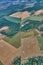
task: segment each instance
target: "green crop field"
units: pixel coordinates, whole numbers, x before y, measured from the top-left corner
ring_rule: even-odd
[[[20,23],[21,19],[19,18],[14,17],[10,16],[4,16],[3,18],[11,22]]]
[[[28,20],[39,21],[43,21],[43,16],[37,16],[31,15],[28,17],[23,19],[21,23],[23,23]]]
[[[6,36],[2,39],[4,40],[10,44],[17,48],[19,48],[21,44],[21,39],[20,32],[16,34],[10,38]]]

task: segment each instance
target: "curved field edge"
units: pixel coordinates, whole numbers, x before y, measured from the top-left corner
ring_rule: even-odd
[[[20,33],[17,33],[17,34],[13,36],[10,38],[6,36],[2,39],[7,42],[13,46],[17,48],[19,48],[21,45],[20,41],[21,43],[20,38],[21,40]]]

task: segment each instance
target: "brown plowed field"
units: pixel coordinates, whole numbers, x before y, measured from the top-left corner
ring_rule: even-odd
[[[20,55],[19,53],[19,49],[18,51],[17,49],[6,42],[2,40],[0,40],[0,61],[5,65],[9,65],[13,62],[13,58],[14,59]]]
[[[21,40],[22,48],[22,60],[24,60],[28,58],[28,57],[39,56],[41,54],[39,45],[38,44],[37,38],[33,38],[29,39],[30,38],[25,38]]]

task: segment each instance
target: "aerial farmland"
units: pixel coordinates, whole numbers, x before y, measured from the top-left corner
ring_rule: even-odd
[[[43,65],[43,0],[16,0],[18,1],[12,0],[5,0],[7,1],[3,0],[2,1],[0,0],[0,7],[1,5],[0,10],[0,65]]]

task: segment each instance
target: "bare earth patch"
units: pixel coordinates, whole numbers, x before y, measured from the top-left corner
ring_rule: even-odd
[[[9,29],[9,27],[5,26],[6,27],[2,27],[0,30],[0,31],[4,31]]]
[[[3,40],[0,40],[0,61],[5,65],[12,65],[10,64],[14,61],[12,60],[14,59],[20,55],[19,51],[14,47],[9,44]]]
[[[0,33],[0,40],[6,36]]]
[[[25,12],[18,12],[11,15],[10,16],[19,18],[23,19],[29,16],[30,16],[31,13],[27,11],[23,11]]]
[[[41,10],[39,10],[34,13],[34,15],[38,15],[43,14],[43,9]]]
[[[21,40],[22,48],[22,61],[26,60],[27,58],[35,56],[39,56],[41,53],[40,48],[38,44],[38,42],[36,38],[28,39],[30,38],[25,38]]]

